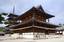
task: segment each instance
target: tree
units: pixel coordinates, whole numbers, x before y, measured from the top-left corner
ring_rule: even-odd
[[[0,16],[0,24],[4,23],[2,21],[6,20],[5,19],[2,15],[6,16],[8,14],[6,13],[1,13]]]
[[[2,17],[1,13],[0,16],[0,22],[1,24],[4,19],[4,17]]]

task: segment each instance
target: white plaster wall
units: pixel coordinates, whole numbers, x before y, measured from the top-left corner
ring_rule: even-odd
[[[23,38],[34,38],[33,33],[24,33],[22,34]]]
[[[64,32],[63,30],[63,34],[64,36]]]

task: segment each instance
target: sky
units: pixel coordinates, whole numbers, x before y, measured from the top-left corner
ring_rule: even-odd
[[[45,9],[43,10],[49,14],[51,14],[55,16],[56,17],[50,18],[50,23],[57,24],[62,23],[60,24],[64,24],[64,0],[0,0],[0,13],[4,12],[8,13],[12,12],[10,13],[13,13],[13,8],[15,5],[15,13],[18,15],[20,15],[28,10],[34,6],[36,6],[43,5],[41,6]]]

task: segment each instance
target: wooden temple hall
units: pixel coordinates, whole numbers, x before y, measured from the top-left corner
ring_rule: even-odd
[[[11,25],[9,26],[10,30],[10,32],[14,33],[18,33],[23,35],[24,38],[27,34],[27,37],[29,37],[29,34],[31,38],[33,38],[37,37],[41,35],[46,35],[55,34],[56,36],[57,32],[58,31],[60,30],[55,29],[60,26],[49,23],[49,19],[53,17],[56,17],[47,13],[43,10],[42,6],[38,6],[40,7],[33,7],[21,15],[16,18],[16,21],[20,23],[13,25]]]

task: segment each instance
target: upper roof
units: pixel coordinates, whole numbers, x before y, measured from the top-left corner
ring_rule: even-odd
[[[40,4],[38,7],[34,7],[43,13],[44,11],[44,16],[45,14],[47,18],[50,18],[55,16],[50,14],[49,14],[46,12],[44,10]]]
[[[51,15],[45,12],[41,5],[37,7],[33,7],[24,13],[17,18],[22,17],[26,15],[28,15],[26,14],[31,12],[34,13],[32,11],[36,11],[42,14],[39,15],[45,15],[46,16],[46,20],[47,19],[55,16],[53,15]],[[35,13],[36,13],[37,12],[35,12]]]

